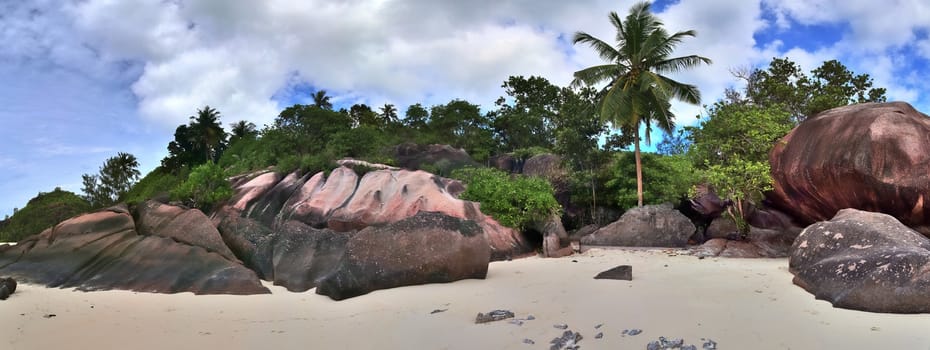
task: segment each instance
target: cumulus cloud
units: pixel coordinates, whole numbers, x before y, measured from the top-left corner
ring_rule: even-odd
[[[135,0],[131,1],[85,0],[59,5],[56,1],[40,0],[29,6],[2,4],[12,15],[1,24],[0,37],[10,48],[0,55],[42,59],[56,65],[67,66],[104,81],[122,82],[131,87],[143,118],[170,130],[207,103],[221,111],[225,123],[245,119],[261,125],[269,122],[282,107],[277,99],[282,91],[306,91],[287,88],[295,83],[328,90],[335,101],[397,104],[401,109],[412,103],[439,104],[456,97],[487,105],[503,92],[498,87],[510,75],[541,75],[562,86],[569,83],[575,70],[601,62],[590,48],[570,46],[571,34],[580,30],[609,40],[615,34],[605,15],[612,10],[624,14],[634,1],[493,1],[454,2],[423,0],[398,1],[384,0],[310,1],[269,0],[256,2]],[[930,57],[928,39],[914,43],[928,28],[929,5],[914,1],[898,1],[893,5],[871,1],[810,0],[700,1],[683,0],[669,4],[658,14],[672,31],[695,29],[699,36],[685,41],[676,54],[699,54],[713,59],[714,65],[676,74],[676,78],[700,86],[706,104],[721,96],[724,89],[738,82],[729,72],[731,68],[764,66],[772,57],[787,55],[809,70],[826,59],[841,58],[858,72],[872,72],[870,64],[888,55],[888,50],[909,47]],[[786,30],[793,25],[837,24],[846,30],[841,41],[813,51],[771,43],[757,43],[754,34],[764,30]],[[891,76],[912,74],[893,68],[874,72],[877,81],[893,83],[889,90],[910,97],[914,89],[896,82]],[[678,104],[673,106],[680,115],[696,115],[702,108]],[[302,96],[286,96],[299,101]]]

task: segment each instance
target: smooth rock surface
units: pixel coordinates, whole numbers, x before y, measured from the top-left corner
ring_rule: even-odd
[[[165,237],[139,234],[132,216],[124,206],[118,206],[66,220],[56,226],[0,251],[0,275],[11,275],[24,282],[64,288],[74,287],[83,290],[103,290],[118,289],[162,293],[191,292],[197,294],[254,294],[269,293],[253,271],[216,253]]]
[[[319,280],[316,292],[336,300],[340,300],[368,293],[375,290],[418,284],[451,282],[463,279],[483,279],[486,275],[490,258],[490,248],[480,226],[473,222],[433,212],[422,212],[409,218],[380,227],[372,226],[358,232],[348,240],[344,254],[333,272]]]
[[[136,227],[140,234],[170,238],[187,244],[204,248],[208,251],[217,253],[226,258],[233,261],[237,260],[235,256],[226,245],[218,231],[209,218],[198,209],[189,209],[168,205],[153,201],[146,201],[136,208],[137,213]]]
[[[930,118],[904,102],[859,104],[831,109],[807,119],[776,144],[770,155],[770,159],[774,188],[769,198],[776,206],[795,217],[803,225],[830,219],[841,209],[849,208],[886,213],[893,216],[906,225],[926,234],[930,234],[930,206],[926,205],[930,198],[930,183],[927,176],[930,172]]]
[[[644,247],[686,247],[689,238],[695,233],[695,227],[689,219],[669,205],[648,205],[631,209],[622,215],[619,220],[599,229],[595,233],[581,238],[581,244],[587,245]]]

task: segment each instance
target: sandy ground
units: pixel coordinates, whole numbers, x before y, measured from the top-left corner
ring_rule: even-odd
[[[164,295],[117,291],[89,293],[22,285],[9,300],[0,302],[0,349],[472,349],[548,349],[550,340],[564,332],[552,326],[563,323],[582,334],[581,349],[645,349],[647,343],[661,336],[682,339],[701,348],[703,338],[716,340],[720,349],[930,349],[930,315],[890,315],[835,309],[792,284],[786,259],[702,259],[654,250],[595,250],[562,259],[531,258],[491,264],[488,279],[383,290],[337,303],[312,291],[296,294],[271,285],[274,295],[244,296],[195,296],[191,294]],[[475,314],[496,309],[511,309],[519,318],[536,317],[519,325],[501,321],[485,324],[474,324]],[[621,264],[633,265],[634,281],[593,280],[595,274]],[[638,336],[622,336],[622,329],[643,329]],[[524,344],[524,339],[533,340],[535,345]],[[435,309],[448,309],[433,315]]]

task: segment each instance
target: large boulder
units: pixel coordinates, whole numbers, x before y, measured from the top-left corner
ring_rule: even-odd
[[[371,170],[360,176],[349,167],[339,167],[328,175],[321,173],[300,175],[295,173],[285,175],[270,173],[260,175],[249,181],[241,182],[234,188],[235,194],[228,204],[218,211],[213,220],[222,226],[224,218],[246,217],[271,230],[275,230],[289,221],[296,221],[318,229],[326,228],[339,232],[349,232],[375,225],[385,225],[413,216],[422,211],[435,211],[454,217],[475,221],[487,237],[494,259],[499,260],[534,253],[534,245],[518,231],[502,226],[492,218],[482,213],[478,204],[456,198],[463,188],[459,181],[443,178],[423,171],[397,170]]]
[[[319,281],[316,292],[339,300],[369,293],[374,290],[427,283],[441,283],[473,278],[483,279],[486,275],[490,256],[489,246],[480,226],[474,222],[437,213],[420,212],[416,215],[403,220],[379,227],[372,226],[360,231],[349,239],[342,258],[332,272]]]
[[[599,229],[594,233],[581,239],[581,245],[618,246],[647,247],[686,247],[689,238],[695,233],[695,227],[689,219],[670,205],[648,205],[631,209],[622,215],[619,220]]]
[[[794,242],[789,263],[790,271],[795,274],[794,283],[802,287],[820,299],[827,300],[837,307],[874,312],[903,313],[930,313],[930,264],[930,240],[905,226],[890,215],[848,209],[840,210],[830,221],[817,223],[806,228]]]
[[[829,219],[840,209],[849,208],[886,213],[895,217],[904,224],[930,235],[930,206],[925,205],[930,194],[930,182],[926,179],[930,170],[930,143],[926,140],[930,131],[930,118],[903,102],[852,105],[828,110],[806,120],[776,144],[770,155],[774,189],[769,198],[775,205],[798,219],[802,225]]]
[[[292,292],[302,292],[317,286],[316,281],[329,273],[342,257],[347,242],[356,232],[338,232],[328,229],[318,229],[296,220],[288,220],[273,229],[253,219],[236,216],[222,218],[219,228],[225,240],[236,254],[250,268],[256,271],[260,278],[271,281],[276,285],[283,286]]]
[[[269,293],[253,271],[234,260],[212,251],[171,238],[139,233],[132,215],[123,205],[69,219],[43,232],[0,250],[0,275],[12,275],[21,281],[55,287],[75,287],[81,290],[100,290],[119,289],[137,291],[167,293],[190,292],[197,294],[252,294]],[[183,238],[198,242],[210,242],[214,237],[199,237],[197,232],[187,232]]]
[[[139,234],[144,235],[159,236],[173,239],[180,242],[203,248],[210,252],[214,252],[230,260],[236,261],[235,256],[226,245],[218,231],[209,218],[198,209],[188,209],[147,200],[136,208],[136,226]]]

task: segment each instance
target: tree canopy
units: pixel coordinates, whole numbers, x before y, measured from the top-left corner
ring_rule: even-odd
[[[575,72],[574,85],[584,84],[591,86],[606,83],[605,87],[599,92],[600,116],[613,124],[616,129],[625,126],[637,131],[641,125],[646,125],[646,140],[648,144],[652,124],[669,133],[674,129],[674,117],[670,110],[670,101],[674,99],[693,104],[700,104],[700,94],[696,86],[679,82],[664,75],[711,63],[710,59],[695,55],[671,57],[674,48],[686,38],[695,36],[696,32],[692,30],[683,31],[670,34],[664,29],[664,25],[651,11],[651,2],[639,2],[631,8],[626,18],[622,19],[616,12],[611,12],[608,17],[616,32],[616,45],[612,45],[585,32],[576,32],[573,44],[587,44],[596,51],[606,64],[591,67]],[[643,206],[642,167],[640,156],[640,138],[638,132],[634,136],[637,182],[638,204]]]
[[[108,206],[114,204],[125,196],[129,191],[141,174],[138,169],[139,164],[135,156],[127,153],[120,152],[115,156],[107,159],[96,175],[88,174],[82,175],[84,199],[90,203],[92,207],[96,208]]]

